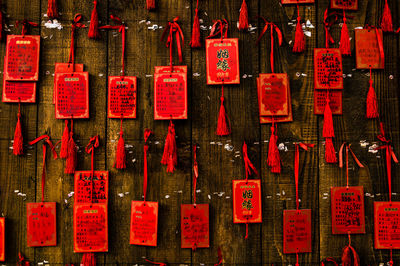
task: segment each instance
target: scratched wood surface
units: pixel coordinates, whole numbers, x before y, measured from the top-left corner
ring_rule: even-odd
[[[96,255],[98,264],[122,265],[127,264],[146,264],[145,259],[176,265],[212,265],[217,262],[218,248],[221,248],[225,265],[294,265],[296,256],[283,254],[282,239],[283,210],[295,208],[294,161],[294,142],[301,141],[317,144],[314,148],[300,153],[300,208],[312,209],[312,253],[299,255],[300,265],[318,265],[321,259],[329,256],[340,260],[342,248],[348,243],[347,235],[331,235],[330,187],[345,185],[345,170],[324,162],[323,117],[313,115],[313,48],[324,46],[323,14],[330,0],[318,0],[314,5],[300,5],[300,14],[305,21],[309,20],[312,26],[307,28],[307,52],[298,55],[291,53],[297,10],[293,5],[283,6],[276,0],[247,0],[250,24],[255,28],[250,32],[239,32],[236,27],[242,0],[199,0],[199,12],[203,44],[213,20],[226,18],[230,26],[228,37],[239,38],[241,85],[225,86],[225,105],[232,124],[232,135],[218,138],[215,133],[220,102],[221,86],[206,86],[205,49],[190,49],[189,43],[196,0],[158,0],[158,10],[149,13],[145,8],[145,0],[100,0],[98,7],[100,24],[111,24],[110,13],[119,16],[127,25],[126,58],[126,75],[138,76],[138,100],[137,119],[123,121],[124,136],[127,147],[127,169],[122,171],[113,168],[116,147],[119,135],[120,120],[107,118],[107,76],[120,74],[121,40],[118,31],[101,31],[101,40],[87,40],[87,29],[77,29],[76,48],[76,63],[83,63],[90,76],[90,119],[74,122],[74,129],[78,147],[78,170],[90,170],[90,155],[85,153],[85,148],[91,136],[100,135],[100,146],[95,152],[95,169],[110,171],[109,196],[109,252]],[[366,120],[364,116],[369,77],[367,71],[355,70],[354,48],[353,56],[343,59],[344,79],[344,115],[334,117],[335,133],[334,145],[337,151],[343,142],[349,142],[360,160],[366,167],[361,169],[350,159],[350,184],[365,186],[366,235],[352,235],[352,244],[359,253],[362,265],[376,265],[389,261],[389,251],[373,249],[373,202],[389,199],[384,154],[370,152],[374,144],[379,144],[377,137],[380,121],[384,122],[396,153],[400,147],[399,116],[399,36],[392,34],[384,34],[385,69],[372,72],[379,103],[380,120]],[[41,145],[25,146],[26,156],[15,157],[11,150],[18,109],[16,104],[1,103],[0,108],[0,214],[6,217],[6,265],[16,264],[20,251],[33,263],[47,261],[51,264],[79,263],[82,255],[73,253],[72,217],[73,213],[73,177],[63,173],[65,161],[47,158],[46,201],[57,201],[57,233],[58,243],[56,247],[28,248],[26,242],[26,203],[40,201],[42,160]],[[68,61],[71,21],[76,13],[82,13],[84,23],[88,25],[92,8],[91,1],[58,1],[62,29],[50,28],[46,23],[47,0],[3,0],[1,6],[8,34],[20,34],[15,22],[25,18],[40,24],[30,32],[41,35],[40,79],[36,104],[21,105],[24,138],[26,143],[43,134],[49,134],[54,142],[61,139],[64,121],[55,119],[52,101],[54,63]],[[180,16],[179,22],[185,35],[184,64],[188,66],[189,120],[175,122],[178,150],[178,170],[173,174],[168,174],[160,163],[169,121],[153,121],[153,66],[169,65],[168,50],[160,39],[166,22]],[[256,40],[263,26],[258,15],[276,24],[282,30],[284,41],[280,48],[274,38],[275,72],[289,74],[293,109],[293,122],[278,125],[278,132],[283,168],[282,175],[271,174],[266,164],[271,125],[259,125],[256,86],[256,78],[259,73],[271,73],[269,31],[257,47]],[[249,145],[249,156],[261,174],[263,197],[263,223],[249,225],[249,239],[244,239],[246,226],[232,223],[232,180],[245,177],[241,148],[244,140]],[[143,194],[143,132],[147,127],[155,133],[150,139],[148,200],[159,201],[158,247],[129,246],[130,204],[132,200],[140,200]],[[197,203],[210,203],[210,248],[193,251],[180,248],[180,204],[193,202],[192,147],[198,144],[199,179],[197,185]],[[385,0],[359,0],[359,10],[347,13],[354,18],[347,20],[350,31],[365,24],[378,25]],[[396,177],[400,174],[398,166],[393,166],[393,200],[399,200],[400,184]],[[397,0],[388,0],[396,26],[399,19],[400,5]],[[331,30],[337,48],[340,37],[340,27],[337,23]],[[394,251],[394,262],[400,263],[400,252]],[[3,59],[5,52],[5,44],[2,40],[0,52]]]

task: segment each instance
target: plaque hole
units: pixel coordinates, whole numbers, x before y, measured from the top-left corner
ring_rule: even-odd
[[[43,208],[44,206],[42,203],[41,207]]]
[[[144,203],[143,206],[146,206],[146,203]]]
[[[89,249],[92,249],[92,247],[89,247]]]
[[[41,244],[43,244],[43,241],[41,241]]]

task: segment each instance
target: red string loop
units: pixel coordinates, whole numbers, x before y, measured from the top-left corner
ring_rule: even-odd
[[[82,18],[82,16],[79,12],[78,14],[76,14],[72,22],[71,27],[71,43],[70,47],[69,60],[68,62],[74,66],[75,52],[74,53],[75,45],[75,29],[78,28],[84,28],[87,26],[81,23],[80,22]]]
[[[222,43],[224,38],[227,38],[227,34],[229,26],[229,25],[226,19],[222,19],[224,20],[218,20],[214,21],[214,23],[211,29],[210,35],[205,38],[209,39],[207,38],[212,38],[217,36],[220,35],[221,41]]]
[[[175,36],[176,42],[179,58],[179,62],[182,63],[183,59],[182,52],[182,47],[184,43],[184,38],[182,30],[177,22],[179,20],[179,16],[174,18],[172,22],[168,22],[166,27],[162,35],[161,41],[164,41],[163,40],[165,36],[168,31],[168,35],[166,43],[166,47],[170,49],[170,63],[171,71],[172,73],[173,65],[173,36],[175,32]]]
[[[250,160],[248,156],[248,154],[247,145],[245,141],[243,144],[242,150],[243,154],[243,158],[245,165],[246,183],[248,179],[248,176],[252,174],[252,172],[256,175],[258,176],[258,173],[255,167]]]
[[[275,23],[269,22],[264,18],[260,16],[259,18],[263,20],[265,24],[265,25],[262,31],[257,40],[257,45],[258,45],[261,39],[268,29],[270,29],[271,46],[270,57],[270,62],[271,72],[274,73],[274,31],[277,33],[279,46],[281,46],[283,38],[282,39],[282,34],[281,30],[274,24]]]
[[[94,168],[94,149],[98,147],[99,147],[99,136],[97,135],[95,136],[90,138],[88,145],[85,148],[85,150],[87,154],[91,154],[91,187],[92,185],[91,192],[91,201],[92,203],[93,195],[93,186]]]
[[[296,210],[299,210],[299,193],[298,189],[299,177],[299,147],[306,151],[308,151],[308,149],[314,147],[315,144],[308,143],[304,143],[300,142],[301,143],[295,143],[295,158],[294,165],[295,177],[296,195]]]
[[[198,170],[197,153],[197,145],[193,145],[193,170],[194,174],[193,187],[193,197],[194,205],[196,205],[196,192],[197,180],[199,175]]]
[[[148,165],[147,160],[147,153],[149,148],[148,143],[148,141],[149,137],[154,133],[149,129],[145,129],[144,136],[144,142],[145,140],[144,147],[144,174],[143,187],[143,191],[144,201],[146,201],[147,187],[148,174],[147,169],[148,168],[147,165]]]
[[[18,29],[19,25],[22,25],[21,35],[25,36],[28,31],[28,26],[34,27],[38,27],[40,25],[37,23],[29,21],[26,19],[22,20],[16,21],[16,26]]]

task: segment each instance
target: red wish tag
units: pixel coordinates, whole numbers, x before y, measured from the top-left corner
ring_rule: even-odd
[[[332,232],[334,234],[360,234],[365,233],[365,225],[364,202],[364,195],[362,186],[358,186],[354,187],[331,187],[331,198]]]
[[[301,210],[284,210],[283,223],[283,248],[285,254],[294,253],[306,253],[312,251],[312,246],[311,223],[311,209],[303,209]]]
[[[314,0],[281,0],[281,3],[284,4],[300,4],[309,3],[313,3],[316,1]]]
[[[261,194],[261,184],[260,180],[233,180],[233,223],[261,223],[262,221]]]
[[[79,72],[83,72],[83,64],[74,64],[74,65],[71,63],[55,63],[55,73],[66,73]],[[53,98],[53,104],[55,104],[56,94],[56,89],[55,91],[56,85],[54,81]]]
[[[109,177],[108,171],[94,171],[93,185],[91,179],[91,171],[76,171],[74,175],[75,182],[74,189],[75,187],[74,196],[74,203],[91,203],[91,199],[93,203],[108,203],[108,175]],[[91,192],[93,188],[93,193]]]
[[[342,57],[339,49],[327,48],[314,48],[314,85],[315,89],[343,89]]]
[[[4,217],[0,217],[0,261],[5,261],[5,219]]]
[[[25,103],[35,103],[36,101],[36,82],[28,82],[12,81],[8,81],[4,79],[3,80],[3,87],[2,100],[3,102],[18,103],[18,102]]]
[[[400,226],[399,228],[400,220],[400,202],[374,202],[374,235],[375,249],[400,249]]]
[[[342,94],[343,94],[341,90],[336,90],[332,91],[333,90],[329,91],[329,100],[330,100],[329,104],[333,115],[342,115],[343,109],[342,98]],[[327,91],[325,90],[314,90],[314,114],[317,115],[322,115],[324,114],[325,106],[327,101],[326,99]]]
[[[370,69],[368,68],[377,69],[384,69],[384,58],[383,37],[381,29],[355,29],[355,39],[356,61],[356,65],[357,69]]]
[[[39,71],[39,64],[40,42],[40,36],[26,35],[8,35],[7,38],[4,75],[4,79],[10,81],[38,81]]]
[[[74,241],[74,252],[108,252],[108,209],[106,203],[74,203],[74,219],[73,223]]]
[[[331,0],[331,8],[338,9],[355,10],[359,9],[358,8],[358,0]]]
[[[190,248],[194,249],[199,248],[207,248],[210,246],[209,239],[209,204],[181,204],[181,248]]]
[[[131,210],[130,238],[130,244],[148,246],[157,246],[158,219],[158,202],[140,201],[132,201]]]
[[[229,38],[227,39],[206,39],[206,55],[207,77],[207,85],[226,84],[240,84],[239,59],[238,42],[238,38]]]
[[[289,93],[288,84],[288,78],[287,74],[277,74],[273,73],[271,74],[260,74],[259,81],[259,87],[260,111],[260,116],[289,116],[289,110],[288,91]]]
[[[56,119],[68,119],[89,118],[89,79],[88,72],[75,72],[71,73],[55,73],[55,80],[56,100],[55,107]]]
[[[136,118],[137,94],[137,78],[132,76],[110,76],[108,82],[108,118],[130,118],[132,119]]]
[[[56,202],[41,202],[39,203],[27,203],[27,244],[29,247],[52,246],[56,246],[57,242],[56,223]]]

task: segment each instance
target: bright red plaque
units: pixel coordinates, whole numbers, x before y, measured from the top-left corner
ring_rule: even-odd
[[[4,217],[0,217],[0,261],[5,261],[5,219]]]
[[[284,4],[300,4],[309,3],[313,3],[316,1],[314,0],[281,0],[281,3]]]
[[[331,49],[323,48],[314,48],[314,85],[315,89],[343,89],[342,57],[339,49],[329,48]]]
[[[29,247],[52,246],[56,246],[57,242],[56,223],[56,202],[41,202],[39,203],[27,203],[27,244]]]
[[[358,8],[358,0],[331,0],[331,8],[338,9],[355,10],[359,9]]]
[[[108,83],[108,118],[129,118],[133,119],[136,118],[137,94],[137,78],[132,76],[110,76]]]
[[[233,180],[233,223],[261,223],[262,221],[261,194],[261,184],[260,180]]]
[[[3,87],[2,100],[3,102],[18,103],[18,102],[25,103],[35,103],[36,101],[36,82],[28,82],[12,81],[8,81],[4,79],[3,80]]]
[[[400,249],[400,202],[374,202],[374,235],[375,249]]]
[[[83,64],[76,64],[72,65],[71,63],[55,63],[55,73],[66,73],[79,72],[83,72]],[[53,104],[55,104],[56,96],[56,84],[54,81],[53,99]]]
[[[343,113],[342,94],[343,94],[341,90],[332,90],[330,91],[329,92],[329,105],[331,109],[332,114],[335,115],[340,115]],[[314,90],[314,114],[317,115],[323,115],[324,113],[325,107],[327,100],[326,98],[327,92],[326,90]]]
[[[109,177],[108,171],[94,171],[93,185],[91,179],[91,171],[76,171],[74,175],[75,182],[74,189],[75,187],[74,196],[74,203],[89,203],[91,202],[96,203],[108,203],[108,175]],[[93,193],[91,192],[93,188]]]
[[[312,246],[311,223],[311,209],[303,209],[301,210],[284,210],[283,223],[283,250],[285,254],[294,253],[306,253],[312,251]]]
[[[355,29],[355,39],[356,61],[356,65],[357,69],[370,69],[368,68],[377,69],[384,69],[384,57],[383,38],[382,29]]]
[[[138,201],[132,201],[131,210],[130,238],[130,244],[148,246],[157,246],[158,219],[158,202]]]
[[[181,248],[190,248],[194,249],[199,248],[207,248],[210,246],[209,237],[209,204],[199,204],[195,205],[191,204],[181,204]]]
[[[273,73],[271,74],[260,74],[259,85],[260,87],[259,91],[260,107],[260,116],[289,116],[289,110],[288,91],[289,93],[288,84],[288,78],[287,74],[280,74]]]

